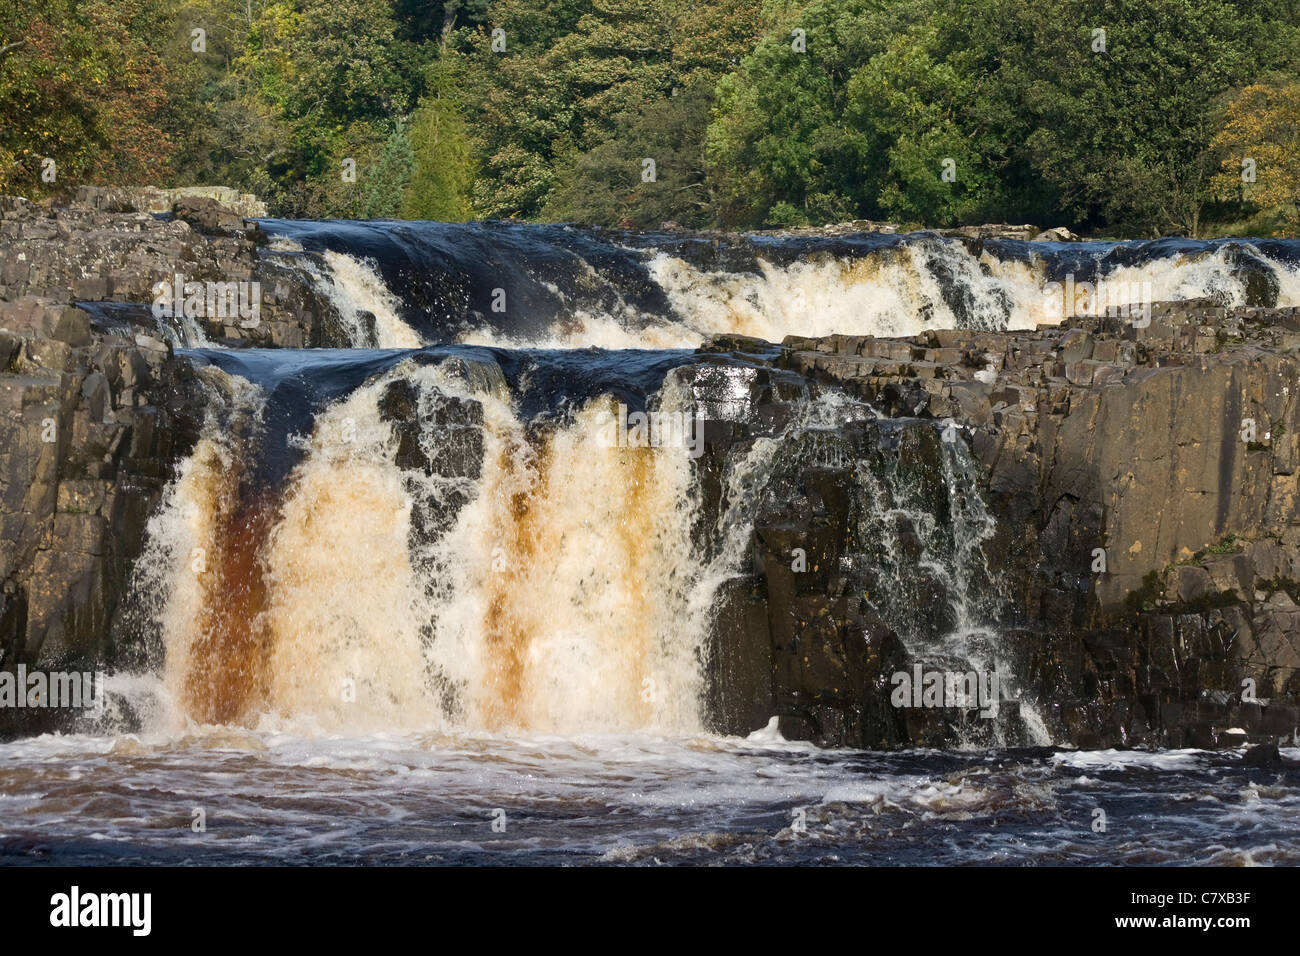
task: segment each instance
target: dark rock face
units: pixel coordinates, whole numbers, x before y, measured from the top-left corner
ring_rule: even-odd
[[[981,465],[980,487],[997,524],[983,550],[1009,590],[1000,628],[1052,731],[1078,745],[1215,746],[1231,727],[1256,737],[1291,733],[1300,721],[1300,568],[1300,514],[1297,510],[1297,310],[1262,308],[1226,309],[1209,301],[1155,305],[1148,327],[1109,318],[1083,318],[1034,332],[934,331],[904,341],[851,337],[787,341],[778,365],[856,393],[886,414],[927,416],[954,422]]]
[[[269,253],[265,235],[252,223],[211,199],[181,196],[166,215],[137,210],[151,206],[130,192],[86,189],[77,205],[50,207],[0,196],[0,299],[12,301],[32,295],[62,303],[110,303],[119,334],[161,335],[151,312],[157,283],[174,283],[178,274],[186,282],[260,284],[259,314],[254,325],[238,316],[205,313],[195,318],[209,340],[223,345],[270,347],[347,346],[348,340],[337,311],[326,297],[304,282],[304,272],[286,267],[287,253]],[[101,331],[110,331],[103,310],[90,309]],[[137,304],[139,309],[124,309],[120,304]]]
[[[1243,756],[1243,765],[1267,768],[1273,768],[1281,766],[1284,762],[1281,757],[1279,749],[1276,743],[1271,742],[1251,747]]]
[[[191,368],[174,357],[168,345],[142,334],[132,340],[91,334],[86,314],[58,301],[28,297],[0,304],[0,624],[0,667],[10,671],[20,663],[58,670],[101,668],[130,650],[114,646],[112,622],[120,607],[132,562],[142,548],[147,519],[159,501],[174,462],[193,446],[202,412]],[[52,711],[0,709],[0,732],[42,729]]]
[[[824,745],[885,748],[909,744],[942,745],[958,741],[1017,741],[1023,736],[1014,705],[1004,707],[997,721],[973,718],[971,706],[896,707],[891,699],[896,675],[922,670],[965,672],[971,665],[941,648],[974,595],[1000,601],[984,575],[982,555],[964,546],[980,530],[970,509],[977,487],[953,470],[962,459],[955,444],[945,449],[944,427],[922,419],[878,420],[862,402],[841,409],[830,393],[841,391],[836,383],[819,383],[780,367],[786,355],[763,356],[760,342],[730,337],[708,347],[734,354],[686,367],[678,373],[706,417],[706,452],[697,465],[703,506],[696,535],[700,549],[711,557],[730,525],[748,527],[749,561],[721,591],[707,658],[709,720],[715,731],[747,735],[776,717],[783,735]],[[754,466],[756,448],[765,442],[780,447],[764,466]],[[831,416],[806,429],[799,424],[818,406]]]

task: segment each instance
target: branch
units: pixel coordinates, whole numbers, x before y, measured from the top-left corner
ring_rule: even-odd
[[[28,41],[23,39],[0,46],[0,61],[11,52],[24,46]]]

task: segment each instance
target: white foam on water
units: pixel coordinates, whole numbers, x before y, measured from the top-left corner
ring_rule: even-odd
[[[1180,749],[1157,751],[1121,750],[1108,749],[1104,750],[1058,752],[1052,756],[1052,761],[1061,766],[1095,771],[1104,769],[1117,770],[1136,768],[1176,771],[1194,766],[1205,752],[1193,749]]]
[[[425,344],[419,334],[400,317],[400,304],[397,298],[387,287],[374,264],[340,252],[326,251],[322,256],[329,269],[328,280],[321,287],[330,297],[349,329],[352,347],[399,348],[417,348]],[[361,312],[369,312],[374,318],[374,336],[368,335]]]
[[[563,349],[568,348],[632,349],[691,349],[699,347],[706,337],[704,333],[681,323],[658,320],[639,325],[608,315],[595,313],[585,309],[575,309],[559,328],[552,328],[542,335],[519,336],[488,328],[475,329],[456,336],[459,344],[509,348]]]
[[[751,742],[758,743],[782,743],[786,740],[781,734],[779,728],[779,716],[773,716],[764,727],[750,733],[745,739]]]
[[[596,400],[540,440],[530,436],[501,383],[473,381],[439,367],[402,364],[321,412],[279,503],[249,510],[237,495],[244,454],[224,421],[215,415],[151,525],[146,600],[167,651],[163,675],[170,703],[154,709],[171,726],[221,722],[308,732],[447,727],[566,732],[700,729],[701,654],[713,614],[712,592],[741,558],[744,536],[736,533],[730,552],[702,563],[691,539],[697,496],[686,448],[612,448],[600,418],[612,403]],[[473,477],[398,468],[393,427],[380,416],[379,399],[398,378],[420,393],[421,442],[432,455],[448,437],[435,429],[434,402],[475,403],[483,410],[481,472]],[[443,533],[415,543],[414,512],[453,515]],[[659,397],[664,411],[687,393],[669,386]],[[465,503],[456,511],[445,503],[457,494]],[[198,573],[191,558],[200,552],[206,560]]]
[[[348,254],[329,250],[319,255],[325,266],[322,270],[312,259],[303,255],[301,244],[284,237],[278,237],[269,246],[272,252],[280,253],[283,265],[306,273],[313,288],[327,298],[335,308],[347,334],[349,348],[418,348],[426,344],[420,335],[401,318],[401,302],[387,286],[374,263]],[[373,317],[373,329],[366,319],[366,313]]]
[[[54,833],[76,850],[79,840],[94,841],[121,860],[149,853],[201,854],[203,858],[275,861],[462,861],[562,860],[755,862],[759,860],[815,862],[831,852],[859,862],[946,861],[1296,863],[1300,850],[1288,829],[1300,804],[1300,791],[1285,779],[1242,789],[1240,777],[1209,777],[1195,767],[1221,758],[1203,751],[1178,751],[1173,761],[1112,751],[1126,765],[1098,766],[1108,777],[1074,777],[1076,755],[1058,754],[1056,760],[988,764],[986,757],[917,751],[877,754],[693,734],[603,733],[552,734],[437,731],[302,734],[232,727],[195,727],[180,735],[49,735],[0,744],[0,840],[45,840]],[[1101,801],[1110,809],[1110,825],[1119,842],[1091,839],[1088,812]],[[1142,840],[1125,839],[1123,802],[1143,800]],[[190,832],[193,807],[206,807],[208,833]],[[495,835],[490,823],[503,812],[506,830]]]
[[[499,395],[479,394],[484,414],[483,473],[475,493],[430,555],[426,567],[436,599],[431,660],[454,688],[459,718],[474,727],[518,727],[547,731],[616,730],[644,727],[684,730],[698,729],[700,676],[697,655],[709,621],[689,599],[700,568],[690,537],[694,498],[689,460],[681,449],[608,447],[599,420],[607,402],[592,402],[539,446],[530,443],[511,405]]]
[[[1225,304],[1242,305],[1247,301],[1246,284],[1231,260],[1228,247],[1149,259],[1139,264],[1115,266],[1091,279],[1100,292],[1090,296],[1079,278],[1073,303],[1065,303],[1065,286],[1048,280],[1044,258],[1031,250],[1027,260],[1000,259],[986,249],[975,255],[963,242],[922,235],[894,248],[875,250],[858,257],[814,254],[784,266],[758,256],[756,274],[703,269],[662,251],[650,257],[646,267],[671,304],[674,317],[640,315],[627,304],[607,314],[572,304],[558,325],[539,335],[514,336],[482,327],[460,336],[465,343],[522,347],[694,348],[712,333],[740,334],[777,342],[790,335],[813,337],[840,333],[904,338],[932,328],[1017,329],[1060,323],[1067,314],[1103,314],[1108,307],[1140,307],[1151,302],[1214,297]],[[1300,305],[1300,270],[1269,260],[1279,284],[1278,306]]]

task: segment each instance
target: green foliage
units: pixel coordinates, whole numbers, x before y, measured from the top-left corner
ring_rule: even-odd
[[[1136,615],[1157,607],[1161,602],[1164,590],[1163,574],[1155,570],[1150,570],[1143,576],[1141,586],[1125,595],[1125,604],[1129,612]]]
[[[1272,65],[1262,58],[1291,56],[1295,51],[1295,22],[1275,23],[1270,32],[1287,42],[1277,46],[1266,40],[1268,11],[1263,4],[1217,0],[1133,0],[1116,9],[1101,0],[1056,0],[1049,18],[1055,28],[1043,24],[1043,7],[1015,1],[1002,19],[1032,32],[1025,48],[1033,57],[1017,56],[996,74],[1003,99],[1016,105],[1033,127],[1026,141],[1029,166],[1057,190],[1061,211],[1075,221],[1105,223],[1131,233],[1196,232],[1209,174],[1219,165],[1208,152],[1216,121],[1215,98],[1227,88]],[[1105,52],[1094,52],[1089,38],[1094,27],[1107,28]]]
[[[811,221],[856,217],[877,211],[871,186],[882,165],[881,145],[867,132],[844,123],[848,76],[884,49],[884,40],[894,22],[885,0],[838,0],[810,5],[798,16],[798,28],[806,32],[807,51],[795,52],[790,28],[783,25],[778,33],[762,40],[736,71],[719,80],[713,119],[706,136],[706,159],[717,197],[717,214],[725,225],[759,225],[777,203],[792,205]]]
[[[889,218],[934,226],[993,220],[1058,224],[1116,235],[1199,232],[1207,214],[1240,230],[1279,230],[1294,207],[1294,76],[1300,63],[1300,7],[1288,0],[565,0],[0,0],[0,175],[0,189],[41,196],[85,182],[231,185],[260,194],[278,214],[312,216],[526,217],[632,226],[795,226],[858,218]],[[1265,176],[1253,190],[1232,186],[1233,158],[1248,149],[1265,157]],[[58,162],[58,184],[40,182],[40,160],[48,155]],[[195,28],[206,30],[206,51],[190,49]],[[642,179],[643,160],[655,160],[655,180]],[[355,182],[340,175],[345,160],[356,163]]]
[[[414,153],[409,133],[406,127],[399,124],[386,140],[376,160],[373,173],[362,185],[363,206],[366,211],[363,218],[379,218],[396,219],[405,217],[404,210],[405,195],[414,173]]]
[[[703,162],[703,132],[708,119],[711,98],[708,89],[699,85],[687,89],[676,97],[655,97],[641,108],[618,115],[615,125],[620,132],[580,156],[561,174],[542,212],[543,219],[635,228],[657,228],[668,220],[687,227],[705,227],[711,219]],[[646,160],[653,161],[654,180],[648,181]]]
[[[490,5],[491,27],[504,30],[505,51],[494,51],[488,27],[461,35],[468,101],[479,107],[473,128],[481,173],[473,188],[473,205],[479,216],[504,217],[567,216],[583,202],[602,220],[622,218],[621,207],[647,203],[648,190],[638,190],[635,202],[620,194],[625,158],[652,155],[640,146],[654,121],[668,126],[656,143],[676,154],[683,143],[701,141],[707,116],[697,107],[721,71],[739,61],[762,27],[755,0],[708,0],[689,6],[682,0],[559,0],[545,4],[532,0],[501,0]],[[700,194],[689,177],[677,178],[678,186],[688,193],[679,203],[660,204],[672,214],[694,219]],[[699,168],[701,158],[676,155],[659,163],[678,170]],[[602,196],[584,200],[574,192],[579,182],[594,185]],[[689,87],[705,90],[699,96],[671,97]],[[608,170],[613,179],[595,184],[596,170]],[[680,111],[656,105],[670,98]],[[578,158],[596,152],[577,169]]]
[[[401,206],[404,217],[458,222],[466,219],[469,213],[470,149],[466,125],[461,113],[451,72],[444,68],[433,70],[428,93],[413,117],[410,135],[412,170]]]
[[[899,37],[854,74],[848,85],[847,117],[874,143],[882,145],[886,159],[875,191],[876,201],[888,217],[946,225],[958,221],[972,221],[1003,205],[996,168],[989,162],[1000,146],[996,141],[981,143],[979,136],[968,133],[973,125],[968,118],[977,75],[962,66],[960,56],[945,61],[936,27],[923,26]]]
[[[121,0],[116,3],[63,0],[0,0],[0,116],[0,189],[36,197],[71,190],[76,184],[159,179],[167,174],[172,141],[160,122],[167,102],[168,69],[145,38],[154,21],[166,11],[162,0]],[[55,182],[42,179],[42,161],[54,160]]]
[[[979,219],[1058,221],[1130,232],[1196,232],[1210,174],[1219,165],[1210,144],[1218,122],[1217,97],[1234,84],[1297,60],[1297,12],[1247,0],[1135,0],[1117,5],[1101,0],[965,0],[941,6],[922,0],[819,0],[796,15],[808,36],[807,54],[792,53],[786,31],[764,40],[719,86],[719,104],[707,135],[710,169],[720,191],[719,215],[725,223],[760,224],[778,202],[802,208],[813,222],[823,217],[815,204],[860,215],[916,218],[935,225]],[[940,164],[946,157],[955,161],[956,182],[943,183]],[[1105,49],[1097,49],[1095,29],[1106,29]]]

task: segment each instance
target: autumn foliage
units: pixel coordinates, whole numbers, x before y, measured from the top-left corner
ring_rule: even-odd
[[[38,196],[63,191],[81,183],[157,183],[168,174],[173,138],[159,126],[168,109],[167,69],[144,35],[154,7],[148,0],[78,3],[73,0],[0,0],[0,47],[16,44],[0,61],[0,192]],[[42,176],[42,161],[53,159],[52,182]]]
[[[1214,145],[1227,152],[1222,171],[1212,179],[1212,188],[1222,195],[1234,196],[1238,194],[1262,208],[1282,207],[1293,221],[1300,217],[1300,83],[1291,81],[1277,84],[1253,84],[1242,89],[1230,102],[1223,127],[1214,139]]]

